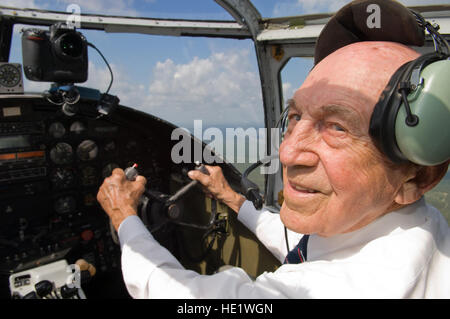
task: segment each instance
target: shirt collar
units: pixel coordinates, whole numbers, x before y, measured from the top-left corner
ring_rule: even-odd
[[[416,226],[423,223],[425,217],[423,213],[424,209],[426,210],[426,204],[423,197],[414,203],[397,210],[384,215],[367,225],[355,231],[343,234],[339,234],[331,237],[324,237],[314,234],[310,236],[307,249],[308,253],[308,261],[333,259],[338,258],[345,258],[354,253],[360,247],[377,238],[384,236]]]

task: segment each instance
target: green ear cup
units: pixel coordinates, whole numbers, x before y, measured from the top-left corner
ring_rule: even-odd
[[[413,91],[409,94],[408,99],[412,113],[419,117],[419,123],[415,126],[410,127],[405,123],[406,113],[404,105],[401,105],[395,123],[395,133],[397,145],[401,151],[410,161],[420,165],[431,166],[442,163],[450,159],[450,60],[442,60],[430,64],[423,69],[421,73],[421,84]]]

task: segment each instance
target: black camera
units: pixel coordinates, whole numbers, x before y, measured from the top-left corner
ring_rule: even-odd
[[[23,66],[25,75],[29,80],[36,81],[63,83],[78,83],[85,82],[88,77],[88,65],[87,42],[84,36],[73,28],[68,27],[65,23],[60,23],[50,26],[49,31],[38,29],[29,29],[23,30],[22,41],[22,46]]]

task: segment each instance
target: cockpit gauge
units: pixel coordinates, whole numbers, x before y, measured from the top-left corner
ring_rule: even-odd
[[[67,215],[67,214],[75,212],[76,206],[76,201],[74,197],[72,196],[64,196],[57,199],[54,203],[54,208],[57,213],[61,215]]]
[[[66,132],[66,130],[63,124],[59,122],[53,122],[49,127],[48,133],[54,138],[60,138],[64,136]]]
[[[17,86],[20,83],[21,79],[21,70],[17,68],[14,65],[6,63],[1,65],[0,66],[0,85],[5,87],[9,87],[9,88]]]
[[[103,178],[107,178],[107,177],[111,176],[112,172],[114,169],[119,167],[120,166],[114,163],[109,163],[103,168],[102,172],[102,176]]]
[[[80,160],[84,161],[88,161],[92,160],[96,158],[98,154],[98,147],[96,143],[94,141],[90,140],[83,140],[77,148],[77,155]]]
[[[108,141],[104,146],[103,148],[105,152],[112,152],[116,149],[116,145],[114,141]]]
[[[70,127],[70,132],[78,135],[81,134],[86,131],[86,127],[83,123],[79,121],[76,121],[72,123]]]
[[[65,189],[70,187],[73,186],[74,180],[75,178],[73,173],[70,169],[64,168],[57,168],[51,173],[50,178],[52,184],[55,189]]]
[[[68,144],[63,142],[60,142],[55,145],[50,151],[50,157],[53,162],[60,165],[67,164],[71,163],[73,158],[73,151],[72,146]]]
[[[84,186],[91,186],[96,184],[97,180],[97,172],[95,168],[91,166],[87,166],[81,169],[81,184]]]

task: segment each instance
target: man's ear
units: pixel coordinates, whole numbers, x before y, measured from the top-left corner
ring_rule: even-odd
[[[423,195],[437,185],[440,181],[445,175],[447,171],[450,160],[446,162],[439,165],[433,166],[417,166],[415,176],[411,178],[404,182],[400,189],[395,198],[395,202],[402,205],[410,204],[418,200]]]

